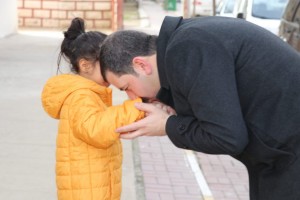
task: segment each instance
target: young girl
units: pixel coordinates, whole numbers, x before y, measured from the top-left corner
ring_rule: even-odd
[[[134,103],[140,101],[139,99],[134,101],[127,101],[122,105],[112,107],[112,93],[111,89],[107,88],[108,83],[104,82],[100,72],[99,57],[100,45],[107,35],[94,31],[85,32],[84,23],[83,19],[75,18],[68,29],[64,34],[65,37],[61,45],[61,50],[58,61],[58,65],[62,57],[69,61],[74,75],[68,74],[55,76],[49,79],[45,85],[42,94],[42,103],[45,111],[52,117],[59,120],[59,127],[57,139],[56,160],[56,180],[59,200],[119,200],[121,192],[121,179],[122,149],[118,134],[114,130],[118,127],[131,123],[143,117],[143,113],[134,108]]]

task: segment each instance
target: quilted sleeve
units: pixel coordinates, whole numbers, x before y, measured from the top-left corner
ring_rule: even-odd
[[[138,110],[134,107],[134,103],[142,101],[140,99],[134,100],[127,100],[121,105],[116,106],[106,107],[103,102],[99,102],[99,98],[92,91],[86,90],[83,92],[75,92],[72,98],[70,108],[69,118],[71,119],[70,123],[76,137],[82,140],[90,145],[94,146],[98,148],[107,148],[112,145],[115,141],[119,139],[119,134],[114,131],[118,127],[129,124],[140,119],[144,117],[144,113]]]

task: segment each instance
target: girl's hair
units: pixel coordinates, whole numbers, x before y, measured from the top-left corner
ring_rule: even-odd
[[[103,41],[107,35],[103,33],[96,31],[91,31],[85,32],[85,27],[84,20],[80,18],[74,18],[72,21],[70,26],[67,31],[64,32],[64,38],[61,45],[61,50],[58,57],[57,66],[58,64],[57,72],[59,71],[59,67],[62,59],[63,58],[70,63],[71,71],[77,73],[79,72],[79,60],[83,58],[90,61],[95,62],[99,60],[100,46]]]

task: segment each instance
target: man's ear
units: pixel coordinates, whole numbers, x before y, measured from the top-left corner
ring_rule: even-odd
[[[81,58],[78,63],[79,64],[79,68],[80,72],[85,73],[89,73],[89,72],[91,68],[91,62],[83,58]]]
[[[139,74],[142,73],[146,75],[148,75],[152,73],[152,67],[147,58],[145,57],[141,57],[137,56],[139,57],[134,57],[132,63],[133,63],[133,67],[135,71]]]

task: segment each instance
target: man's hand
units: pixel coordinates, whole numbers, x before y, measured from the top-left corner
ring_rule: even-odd
[[[170,107],[160,103],[146,104],[148,103],[136,103],[135,105],[137,109],[138,109],[145,112],[147,116],[143,119],[126,126],[121,127],[116,130],[116,132],[121,133],[123,133],[119,136],[124,139],[133,139],[140,136],[162,136],[166,135],[165,127],[166,125],[167,120],[171,115],[175,114],[175,111],[171,108]]]
[[[176,111],[172,108],[170,106],[166,105],[161,102],[157,101],[153,101],[151,104],[156,106],[156,107],[165,111],[170,115],[176,115]]]

